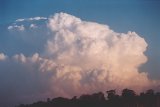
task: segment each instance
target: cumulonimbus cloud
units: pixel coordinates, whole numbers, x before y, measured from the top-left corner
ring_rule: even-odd
[[[144,54],[147,48],[147,44],[144,39],[134,32],[128,32],[127,34],[123,33],[119,33],[115,32],[108,27],[110,26],[100,24],[93,22],[82,21],[82,20],[74,16],[63,13],[58,13],[49,19],[48,27],[54,32],[53,38],[49,40],[46,47],[48,56],[53,59],[56,63],[64,65],[58,72],[58,76],[54,78],[58,84],[58,88],[56,93],[62,93],[67,95],[83,93],[101,90],[104,91],[108,89],[116,89],[131,88],[137,91],[137,92],[151,86],[152,82],[148,77],[146,72],[140,72],[138,69],[141,65],[147,61],[147,57]]]
[[[148,78],[148,74],[145,72],[140,72],[138,68],[148,60],[144,53],[147,48],[147,44],[144,39],[134,32],[122,33],[118,33],[110,29],[109,26],[92,22],[84,21],[74,16],[64,13],[58,13],[53,16],[49,18],[47,27],[52,31],[52,35],[46,42],[44,51],[41,53],[36,53],[32,56],[28,57],[22,54],[18,54],[11,57],[6,56],[2,52],[0,55],[0,64],[1,68],[7,72],[12,70],[15,74],[18,72],[18,79],[20,75],[21,76],[26,79],[23,81],[26,86],[21,87],[22,83],[21,80],[16,82],[16,87],[14,88],[11,86],[6,86],[16,92],[12,93],[17,93],[16,89],[25,93],[16,94],[17,98],[24,101],[28,100],[32,98],[55,97],[60,96],[67,97],[71,97],[76,95],[80,95],[84,93],[91,93],[99,91],[105,91],[111,89],[115,89],[120,90],[124,88],[129,88],[133,89],[137,92],[143,91],[149,88],[156,86],[158,82]],[[10,68],[2,66],[9,62]],[[3,83],[0,80],[0,85],[5,84]],[[7,81],[5,77],[3,81]],[[17,78],[16,74],[14,78]],[[29,81],[35,81],[33,82],[27,82]],[[18,86],[21,88],[16,88]],[[29,89],[26,87],[30,87]]]

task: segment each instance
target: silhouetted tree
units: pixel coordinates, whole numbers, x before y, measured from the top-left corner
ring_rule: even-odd
[[[124,89],[122,92],[122,97],[129,98],[131,98],[135,96],[136,95],[134,91],[129,89]]]
[[[108,91],[107,92],[109,101],[110,100],[111,100],[115,98],[116,96],[116,91],[114,90],[110,90]]]
[[[122,91],[123,105],[123,106],[128,107],[135,107],[136,105],[136,97],[135,99],[136,95],[135,92],[133,90],[127,89],[125,89],[123,90]]]
[[[108,92],[107,90],[108,97],[107,95],[108,101],[108,105],[111,107],[116,107],[121,105],[121,103],[119,102],[121,102],[119,98],[119,95],[117,95],[115,90],[109,90]]]
[[[153,96],[154,94],[154,90],[152,89],[150,89],[146,91],[146,95]]]
[[[155,99],[156,101],[154,94],[154,90],[150,89],[146,91],[145,95],[145,99],[144,99],[146,103],[145,104],[146,107],[155,107],[155,102],[156,104]]]
[[[47,98],[47,102],[50,102],[51,101],[50,98]]]
[[[160,92],[158,92],[155,94],[156,98],[156,107],[160,107]]]
[[[82,95],[78,98],[75,95],[74,97],[70,99],[61,97],[53,98],[55,99],[50,100],[50,98],[47,98],[47,101],[39,101],[32,104],[21,104],[18,106],[15,107],[160,107],[160,92],[154,93],[154,90],[151,89],[146,91],[145,93],[143,92],[139,94],[141,95],[136,95],[134,91],[129,89],[124,89],[123,91],[122,89],[122,94],[121,96],[117,95],[115,90],[112,90],[106,91],[108,95],[107,98],[109,99],[105,99],[104,95],[102,92],[90,94]]]

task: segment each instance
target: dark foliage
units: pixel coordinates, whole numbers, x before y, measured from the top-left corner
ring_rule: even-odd
[[[52,99],[48,98],[47,101],[40,101],[32,104],[28,104],[26,105],[22,104],[15,107],[160,107],[160,94],[159,92],[155,93],[154,94],[154,90],[151,89],[146,91],[145,93],[140,93],[140,95],[136,95],[136,93],[132,90],[128,89],[124,89],[123,91],[122,89],[122,94],[121,96],[117,95],[115,90],[110,90],[106,92],[107,94],[107,99],[102,92],[91,94],[93,95],[81,95],[78,99],[76,96],[71,99],[64,98],[60,97]]]

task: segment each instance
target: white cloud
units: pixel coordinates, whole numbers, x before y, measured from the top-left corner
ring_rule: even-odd
[[[45,17],[41,17],[37,16],[38,17],[24,18],[23,18],[15,20],[15,23],[11,24],[13,25],[8,26],[8,30],[12,30],[15,29],[20,31],[24,31],[25,29],[24,25],[17,25],[18,22],[31,21],[36,21],[45,20],[49,19]],[[30,26],[28,27],[33,28],[37,28],[36,24],[30,24]]]
[[[12,26],[8,26],[8,30],[15,30],[13,29],[20,31],[24,31],[25,29],[24,25],[12,25],[14,26],[10,25]]]
[[[143,54],[146,50],[147,44],[144,39],[134,32],[128,32],[127,34],[114,32],[106,25],[99,24],[94,22],[89,22],[83,21],[78,18],[74,17],[74,16],[63,13],[58,13],[49,19],[48,27],[54,32],[53,38],[48,41],[47,47],[47,52],[50,57],[57,63],[63,65],[63,68],[60,69],[57,77],[54,77],[54,85],[56,80],[57,84],[57,93],[68,96],[72,95],[77,94],[101,90],[104,91],[108,89],[119,88],[117,89],[130,88],[135,89],[137,92],[149,87],[152,83],[147,76],[148,74],[144,72],[139,72],[138,67],[147,61],[147,57]],[[70,94],[69,90],[72,90]]]
[[[32,29],[37,28],[37,25],[35,24],[30,24],[30,28],[34,28]]]
[[[8,57],[2,53],[0,53],[0,61],[4,60]]]
[[[27,19],[31,21],[36,20],[46,20],[48,18],[44,17],[32,17],[34,18],[29,18]]]
[[[18,30],[22,31],[26,30],[25,29],[24,25],[19,25],[21,26],[16,26]]]
[[[17,19],[16,22],[31,21],[35,21],[44,20],[48,19],[46,17],[42,17],[36,16],[38,17],[25,18],[21,19]]]
[[[10,30],[14,28],[13,26],[8,26],[8,30]]]
[[[20,22],[25,21],[25,19],[17,19],[16,22]]]
[[[33,21],[47,20],[49,18],[44,17],[40,17],[36,16],[38,17],[24,18],[23,18],[15,20],[15,21],[12,25],[8,26],[8,30],[13,30],[13,29],[21,31],[24,31],[26,26],[25,27],[22,23],[21,25],[17,24],[19,22],[30,21],[28,22]],[[30,24],[29,28],[37,28],[37,25],[35,24]]]

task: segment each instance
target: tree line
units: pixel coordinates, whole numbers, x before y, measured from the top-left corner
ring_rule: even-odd
[[[106,96],[105,98],[105,94],[101,92],[90,94],[86,94],[82,95],[79,97],[77,98],[75,95],[74,97],[70,99],[61,97],[53,98],[54,99],[47,98],[47,101],[39,101],[32,104],[21,104],[15,107],[160,107],[160,92],[156,92],[155,94],[154,90],[151,89],[146,91],[147,92],[142,92],[138,95],[136,94],[134,90],[128,89],[123,89],[121,95],[116,94],[116,90],[112,90],[106,91],[107,98]]]

